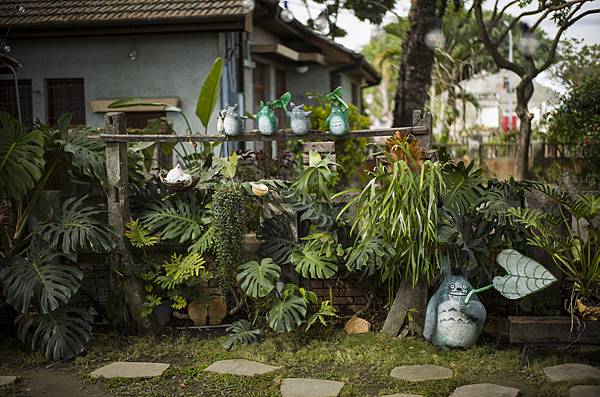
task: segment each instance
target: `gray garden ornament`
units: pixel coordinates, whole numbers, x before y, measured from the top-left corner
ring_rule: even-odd
[[[304,105],[295,106],[294,103],[290,103],[291,112],[286,110],[286,112],[290,119],[290,124],[292,132],[297,135],[302,135],[306,134],[309,130],[310,126],[310,117],[311,111],[304,111]]]
[[[236,103],[234,106],[228,106],[224,109],[219,112],[217,123],[217,128],[218,132],[223,133],[229,136],[236,136],[241,134],[242,130],[242,120],[240,116],[236,111],[237,105]]]
[[[508,273],[503,276],[496,276],[490,285],[474,290],[464,275],[445,274],[443,281],[428,303],[424,331],[424,337],[438,347],[469,347],[475,344],[482,331],[486,315],[486,311],[476,294],[492,288],[496,289],[500,294],[509,299],[519,299],[547,287],[556,281],[555,277],[539,263],[527,257],[512,249],[505,249],[498,254],[496,261]]]

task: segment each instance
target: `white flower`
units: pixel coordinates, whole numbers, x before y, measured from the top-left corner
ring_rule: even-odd
[[[269,190],[268,186],[262,183],[251,183],[252,193],[259,197],[265,196],[268,192]]]

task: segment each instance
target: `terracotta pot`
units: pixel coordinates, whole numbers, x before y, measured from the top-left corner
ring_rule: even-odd
[[[228,311],[227,309],[227,305],[223,297],[214,297],[211,302],[208,306],[208,316],[210,325],[217,325],[221,324],[223,320],[227,315]]]
[[[192,301],[188,306],[188,314],[189,318],[193,321],[195,326],[202,326],[207,324],[208,309],[208,305],[196,301]]]

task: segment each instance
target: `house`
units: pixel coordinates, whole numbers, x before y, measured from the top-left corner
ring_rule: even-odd
[[[486,138],[500,132],[518,129],[519,125],[519,120],[514,110],[517,102],[515,87],[519,84],[520,78],[513,72],[503,69],[493,74],[483,71],[460,83],[462,89],[477,101],[478,107],[468,101],[463,108],[462,101],[458,100],[456,106],[460,113],[450,129],[454,139],[459,140],[461,133],[465,130],[475,130]],[[559,94],[552,89],[534,81],[534,92],[528,104],[529,111],[534,115],[533,121],[534,125],[540,122],[544,115],[559,101]]]
[[[199,120],[193,116],[200,87],[215,58],[220,55],[225,61],[221,87],[221,106],[238,104],[240,111],[257,112],[260,99],[271,99],[288,90],[294,94],[294,103],[304,103],[306,92],[326,92],[338,85],[343,85],[345,100],[360,106],[362,88],[379,83],[379,76],[363,56],[340,45],[310,29],[296,20],[287,23],[279,16],[282,10],[276,1],[268,0],[151,0],[62,0],[48,1],[26,0],[3,0],[0,4],[0,30],[3,36],[8,32],[6,45],[10,47],[10,54],[23,65],[18,71],[18,84],[24,121],[30,124],[36,119],[53,124],[63,112],[73,112],[73,123],[102,127],[107,105],[118,98],[139,97],[151,102],[159,100],[181,108],[190,120],[192,130],[205,132]],[[126,108],[129,127],[143,127],[147,120],[165,115],[161,107]],[[0,108],[15,112],[15,87],[9,76],[2,76],[0,82]],[[176,114],[167,114],[178,132],[186,130],[184,120]],[[213,117],[209,131],[215,132],[216,121]]]

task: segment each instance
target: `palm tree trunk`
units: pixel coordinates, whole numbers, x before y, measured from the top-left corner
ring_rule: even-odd
[[[441,28],[441,22],[445,9],[446,1],[426,0],[412,0],[411,6],[408,17],[409,28],[402,46],[402,58],[399,70],[398,84],[395,96],[395,102],[393,126],[409,126],[412,122],[412,115],[414,110],[423,110],[428,96],[434,59],[434,51],[425,44],[425,35],[437,28]]]

